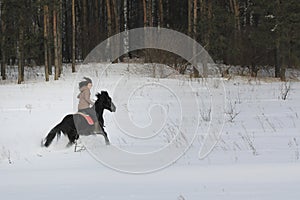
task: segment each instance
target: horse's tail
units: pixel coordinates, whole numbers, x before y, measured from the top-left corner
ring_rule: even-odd
[[[58,137],[60,137],[62,129],[61,128],[61,123],[60,123],[57,125],[52,129],[51,130],[48,134],[45,139],[44,145],[45,147],[49,147],[49,146],[57,134]]]

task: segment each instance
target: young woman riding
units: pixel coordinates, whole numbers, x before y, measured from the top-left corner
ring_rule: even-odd
[[[93,119],[94,123],[94,129],[93,133],[95,133],[96,134],[101,132],[100,126],[99,124],[95,110],[90,107],[94,105],[94,103],[90,98],[91,93],[90,91],[92,87],[92,81],[90,78],[84,77],[85,80],[80,82],[79,84],[79,88],[80,92],[77,97],[79,100],[78,108],[78,112],[84,113],[87,114]]]

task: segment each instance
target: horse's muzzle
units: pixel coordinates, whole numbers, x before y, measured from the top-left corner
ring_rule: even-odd
[[[116,112],[116,107],[112,101],[111,104],[111,109],[110,107],[111,112]]]

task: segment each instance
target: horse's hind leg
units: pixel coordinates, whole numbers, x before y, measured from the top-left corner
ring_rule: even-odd
[[[73,131],[69,131],[67,134],[69,140],[69,144],[68,142],[67,146],[71,146],[71,145],[75,144],[75,142],[79,137],[79,136],[76,131],[77,130],[71,130]]]

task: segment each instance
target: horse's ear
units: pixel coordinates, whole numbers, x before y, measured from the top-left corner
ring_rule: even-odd
[[[100,98],[101,94],[98,92],[96,95],[97,98]]]

